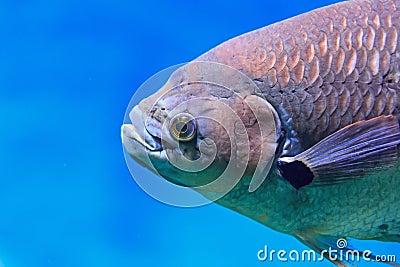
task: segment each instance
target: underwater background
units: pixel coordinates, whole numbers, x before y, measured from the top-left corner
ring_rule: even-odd
[[[166,67],[191,60],[229,38],[336,1],[332,0],[312,1],[283,0],[279,1],[173,1],[47,0],[1,0],[0,6],[0,267],[53,266],[62,267],[119,266],[308,266],[308,263],[259,262],[255,254],[267,244],[270,249],[301,250],[308,249],[292,237],[276,232],[234,212],[214,204],[199,208],[180,208],[168,206],[153,199],[141,190],[131,177],[124,159],[120,136],[120,129],[126,108],[136,89],[151,76]],[[374,252],[395,254],[400,261],[400,245],[365,241],[360,247]],[[142,168],[138,168],[139,175],[153,175]],[[359,266],[384,266],[363,262]],[[334,266],[325,261],[315,266]]]

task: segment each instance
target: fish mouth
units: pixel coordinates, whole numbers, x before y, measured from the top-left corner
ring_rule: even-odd
[[[123,124],[121,127],[121,134],[122,142],[124,149],[125,159],[129,169],[131,170],[131,162],[127,159],[129,158],[133,159],[137,163],[141,165],[157,175],[159,174],[154,165],[151,159],[162,160],[164,157],[165,151],[163,150],[161,145],[154,145],[159,144],[155,138],[149,139],[152,136],[145,137],[146,135],[139,134],[144,132],[137,129],[139,128],[132,124]]]
[[[161,142],[161,139],[152,135],[145,129],[138,130],[133,124],[123,124],[121,128],[121,133],[122,141],[126,148],[127,146],[133,142],[137,143],[150,152],[162,151],[163,149]]]
[[[147,118],[147,114],[142,111],[139,106],[135,106],[132,110],[129,115],[130,120],[128,123],[124,123],[121,127],[121,135],[122,143],[126,153],[132,158],[136,161],[150,170],[155,171],[151,162],[150,158],[161,160],[165,158],[165,151],[162,145],[161,139],[158,137],[150,134],[147,130],[145,126],[145,122]]]
[[[121,128],[121,133],[122,141],[125,147],[129,151],[130,146],[136,147],[139,149],[138,145],[142,146],[141,148],[148,152],[162,151],[163,149],[160,138],[151,134],[146,128],[146,122],[148,115],[147,113],[143,112],[141,108],[138,105],[133,108],[129,114],[130,122],[132,123],[123,124]]]
[[[151,171],[157,175],[159,175],[158,171],[155,168],[152,159],[159,160],[165,159],[165,150],[162,148],[160,140],[157,138],[152,136],[148,133],[140,130],[132,124],[123,124],[121,128],[121,134],[122,142],[126,156],[130,155],[128,156],[138,163]],[[127,162],[129,167],[128,160]]]

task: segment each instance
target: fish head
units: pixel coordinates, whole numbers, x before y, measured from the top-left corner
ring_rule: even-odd
[[[277,143],[277,117],[271,105],[259,94],[255,85],[229,67],[202,65],[198,63],[193,66],[189,64],[179,69],[173,73],[165,85],[154,94],[144,99],[130,111],[129,115],[131,123],[122,125],[122,141],[126,151],[133,159],[160,176],[175,184],[192,188],[203,193],[225,194],[246,177],[244,185],[248,187],[251,182],[252,176],[257,175],[262,181],[267,176],[273,160]]]

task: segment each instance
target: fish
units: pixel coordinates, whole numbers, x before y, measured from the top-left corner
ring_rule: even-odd
[[[130,120],[121,126],[121,136],[124,149],[131,158],[172,184],[188,188],[204,196],[207,201],[219,204],[279,232],[291,235],[338,266],[346,266],[352,262],[348,257],[334,257],[323,253],[331,247],[353,253],[363,253],[352,246],[342,246],[342,242],[352,239],[371,240],[400,243],[400,162],[399,155],[400,133],[399,125],[400,81],[400,0],[351,0],[320,8],[250,32],[228,40],[174,71],[162,87],[128,111]],[[368,258],[375,259],[374,255],[369,253]]]

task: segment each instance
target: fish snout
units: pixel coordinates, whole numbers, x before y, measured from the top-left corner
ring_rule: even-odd
[[[162,149],[161,140],[157,136],[153,136],[146,128],[146,123],[147,119],[142,111],[139,106],[135,106],[131,111],[130,116],[131,124],[123,124],[121,128],[121,133],[122,141],[125,147],[129,150],[128,148],[137,145],[132,145],[134,141],[143,148],[147,149],[151,151],[161,151]]]

